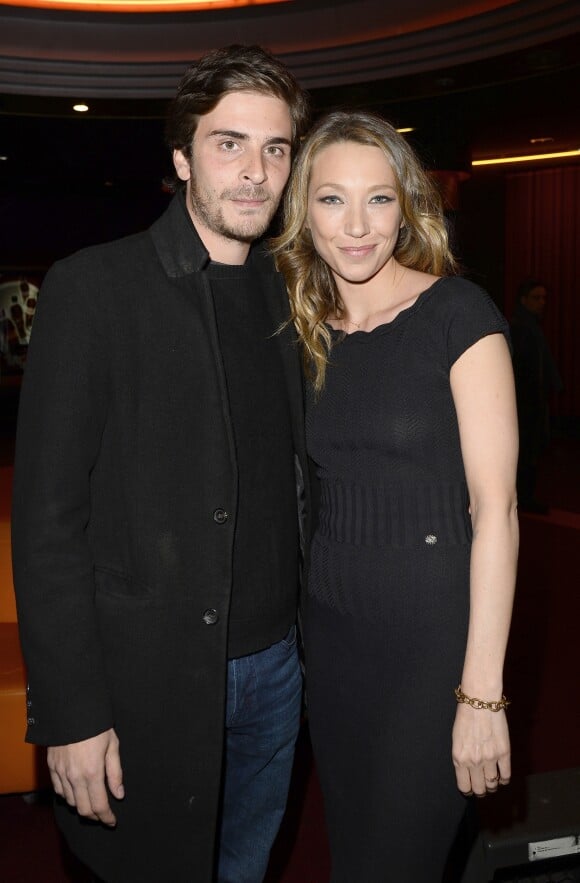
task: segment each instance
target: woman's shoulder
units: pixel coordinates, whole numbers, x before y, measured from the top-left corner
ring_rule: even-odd
[[[480,286],[461,276],[440,276],[431,286],[437,294],[440,299],[444,298],[451,302],[466,300],[469,301],[475,301],[490,298],[489,294]]]
[[[470,313],[491,313],[500,316],[500,311],[487,291],[473,282],[461,276],[444,276],[439,278],[423,293],[426,295],[425,300],[429,302],[432,309],[440,313],[452,315]]]
[[[428,295],[425,299],[424,326],[430,328],[432,333],[436,333],[444,343],[444,347],[450,366],[470,346],[478,340],[490,334],[499,333],[509,339],[509,327],[507,321],[490,296],[484,289],[467,279],[457,276],[449,276],[438,279],[429,290]]]

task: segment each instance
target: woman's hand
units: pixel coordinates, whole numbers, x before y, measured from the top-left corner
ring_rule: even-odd
[[[515,481],[518,448],[516,403],[510,353],[503,335],[495,333],[481,339],[462,354],[451,368],[450,381],[459,424],[462,454],[468,487],[473,534],[470,567],[470,614],[465,659],[460,678],[461,688],[469,697],[481,697],[484,701],[499,700],[502,695],[503,668],[511,615],[517,563],[518,533]],[[476,708],[462,701],[457,707],[453,736],[452,756],[460,792],[482,796],[508,782],[511,774],[509,737],[505,711]]]
[[[511,774],[510,745],[507,721],[504,710],[495,712],[483,709],[475,709],[466,704],[458,704],[452,738],[452,755],[459,790],[467,796],[473,794],[480,796],[496,791],[499,784],[508,784]]]

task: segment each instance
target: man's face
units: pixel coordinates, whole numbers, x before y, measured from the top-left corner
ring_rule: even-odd
[[[542,317],[545,309],[547,297],[547,292],[545,286],[537,286],[530,290],[527,295],[523,296],[521,300],[524,306],[531,312],[540,317]]]
[[[285,102],[273,96],[243,90],[225,95],[212,111],[200,117],[193,139],[191,164],[180,149],[174,152],[174,162],[179,178],[187,182],[187,204],[197,230],[212,259],[226,263],[243,263],[250,243],[265,233],[277,208],[290,172],[292,126],[289,108]]]

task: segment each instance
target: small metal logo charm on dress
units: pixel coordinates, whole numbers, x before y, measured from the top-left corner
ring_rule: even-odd
[[[425,543],[429,545],[435,545],[437,542],[437,536],[433,534],[429,534],[425,536]]]

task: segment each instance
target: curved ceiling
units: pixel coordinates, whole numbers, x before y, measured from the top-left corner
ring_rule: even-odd
[[[580,15],[577,0],[522,0],[513,3],[508,0],[411,0],[395,6],[382,0],[287,0],[275,4],[185,13],[141,14],[86,13],[26,8],[0,4],[0,93],[5,94],[163,99],[171,96],[184,67],[209,49],[234,42],[262,44],[281,58],[306,88],[315,89],[385,80],[485,59],[568,36],[580,28]]]
[[[282,2],[288,2],[288,0],[9,0],[0,0],[0,5],[6,5],[53,10],[60,9],[80,11],[137,13],[142,12],[153,12],[157,13],[211,10],[223,8],[235,8],[253,5],[272,4]]]
[[[147,225],[162,211],[167,199],[160,183],[172,166],[162,133],[166,106],[186,65],[209,49],[234,42],[261,43],[279,56],[312,93],[316,113],[337,105],[372,107],[396,125],[413,129],[408,138],[430,170],[468,173],[473,159],[534,153],[541,150],[570,150],[580,147],[579,120],[574,110],[580,90],[580,10],[577,0],[526,0],[522,2],[462,2],[451,0],[302,0],[185,14],[87,14],[19,8],[0,3],[0,233],[4,258],[2,268],[47,267],[53,260],[87,244],[120,236]],[[76,114],[71,106],[81,99],[91,107],[87,114]],[[493,168],[476,173],[493,181]]]

